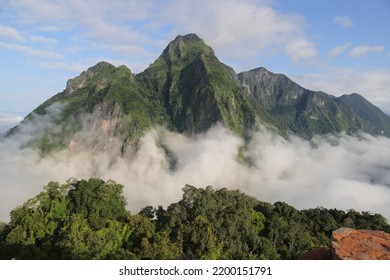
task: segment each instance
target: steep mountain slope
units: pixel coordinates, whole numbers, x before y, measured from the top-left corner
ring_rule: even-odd
[[[111,149],[118,143],[122,154],[130,155],[134,149],[140,136],[144,133],[146,129],[154,125],[163,123],[166,118],[164,110],[154,95],[149,95],[139,84],[129,69],[125,66],[115,67],[107,62],[100,62],[77,77],[68,81],[66,89],[46,101],[25,118],[24,123],[41,121],[41,116],[50,115],[50,125],[44,127],[43,135],[38,135],[37,139],[33,139],[33,143],[45,154],[66,147],[75,151],[88,146],[92,151],[100,151],[106,149]],[[58,112],[53,114],[53,107],[59,107]]]
[[[158,58],[142,73],[135,75],[125,66],[116,67],[106,62],[101,62],[67,82],[66,89],[46,101],[25,118],[23,124],[32,126],[33,136],[26,145],[35,146],[44,154],[66,148],[76,152],[86,147],[93,152],[105,150],[114,150],[113,155],[120,154],[129,158],[136,150],[141,136],[150,128],[156,126],[164,126],[173,131],[189,134],[201,133],[217,123],[221,123],[239,136],[245,137],[256,121],[276,127],[279,133],[291,132],[305,138],[310,138],[314,135],[344,131],[354,133],[360,130],[376,135],[390,135],[390,118],[373,105],[357,94],[337,98],[321,92],[316,92],[305,89],[283,75],[272,73],[263,68],[259,68],[237,74],[229,67],[219,61],[212,49],[208,46],[194,33],[178,37],[169,44]],[[21,130],[21,125],[11,130],[8,135],[15,134]]]
[[[384,113],[378,108],[372,104],[363,97],[356,93],[348,95],[344,95],[338,98],[351,107],[356,115],[362,120],[364,126],[364,130],[369,132],[375,135],[383,134],[389,136],[390,127],[389,116]]]
[[[177,36],[175,40],[170,43],[159,58],[147,69],[137,77],[141,81],[145,81],[146,88],[152,88],[157,94],[161,95],[162,101],[170,118],[173,128],[181,132],[203,132],[217,122],[221,122],[239,135],[243,135],[245,131],[255,120],[256,116],[264,116],[263,112],[242,95],[242,90],[236,81],[234,71],[219,61],[215,55],[213,50],[208,46],[195,34],[191,34],[184,36]]]
[[[284,75],[271,73],[264,68],[258,68],[237,74],[239,79],[254,101],[256,103],[264,107],[268,113],[272,116],[281,128],[284,128],[300,136],[309,138],[316,134],[321,134],[345,131],[348,133],[354,133],[360,130],[377,135],[389,135],[390,118],[358,94],[351,96],[344,96],[339,98],[320,92],[311,91],[300,86]]]

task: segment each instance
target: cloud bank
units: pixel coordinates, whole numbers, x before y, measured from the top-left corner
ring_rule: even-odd
[[[0,113],[0,134],[5,132],[12,127],[15,126],[23,120],[23,117],[16,115],[10,114]]]
[[[211,185],[216,188],[226,187],[232,189],[239,189],[261,200],[270,202],[285,201],[299,209],[323,206],[329,208],[350,209],[380,213],[389,219],[390,213],[388,205],[390,201],[390,139],[362,134],[357,137],[341,134],[334,136],[318,136],[309,141],[293,136],[288,140],[273,134],[261,127],[252,135],[252,140],[246,144],[246,151],[243,155],[247,163],[241,163],[237,159],[239,147],[244,145],[243,141],[221,126],[217,125],[204,134],[189,137],[159,128],[152,129],[142,138],[140,149],[132,160],[120,158],[112,160],[112,151],[92,154],[87,151],[80,151],[75,154],[65,151],[59,152],[42,159],[37,152],[31,149],[20,149],[20,145],[29,139],[13,137],[0,142],[0,192],[0,220],[7,221],[9,213],[13,208],[39,193],[50,180],[64,182],[71,177],[82,178],[97,177],[114,180],[125,185],[124,191],[130,211],[136,212],[146,205],[168,205],[179,200],[182,194],[181,190],[187,183],[199,187]]]

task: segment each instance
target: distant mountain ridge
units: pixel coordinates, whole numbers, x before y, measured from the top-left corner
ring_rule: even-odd
[[[375,106],[358,94],[344,95],[340,97],[335,97],[320,91],[312,91],[302,87],[283,74],[275,74],[261,67],[245,72],[239,73],[238,77],[241,83],[246,89],[255,102],[263,106],[268,114],[272,116],[278,124],[279,128],[286,129],[293,133],[306,138],[310,138],[316,134],[324,134],[345,131],[348,133],[355,133],[359,131],[363,131],[375,135],[384,135],[389,136],[390,126],[390,118]]]
[[[262,67],[236,74],[233,69],[219,61],[212,49],[208,46],[195,33],[182,36],[178,36],[167,46],[159,57],[143,72],[135,75],[125,66],[116,67],[106,62],[100,62],[67,82],[66,89],[46,101],[25,118],[24,124],[39,116],[45,116],[53,104],[60,104],[61,112],[53,119],[56,129],[51,126],[46,128],[43,133],[30,143],[40,149],[43,154],[65,148],[77,150],[80,146],[85,145],[96,151],[107,149],[115,142],[120,144],[120,153],[124,156],[131,156],[137,148],[141,136],[152,127],[160,125],[177,132],[189,134],[202,133],[217,123],[221,123],[236,134],[245,137],[257,121],[275,127],[282,134],[292,133],[308,139],[317,134],[335,133],[343,131],[350,133],[361,131],[376,135],[390,136],[390,117],[385,114],[358,94],[335,97],[322,92],[311,91],[302,87],[284,75],[272,73]],[[79,133],[85,126],[93,137],[84,136]],[[16,133],[20,129],[16,126],[8,135]]]

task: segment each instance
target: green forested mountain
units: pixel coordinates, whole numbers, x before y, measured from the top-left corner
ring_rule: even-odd
[[[364,126],[364,130],[369,132],[375,135],[379,135],[383,134],[389,136],[388,132],[390,128],[389,116],[384,113],[378,108],[369,102],[362,96],[356,93],[348,95],[344,95],[338,98],[348,105],[353,108],[354,112],[362,121],[362,125]]]
[[[353,210],[346,212],[340,210],[319,208],[299,211],[286,203],[278,202],[271,204],[260,201],[237,190],[215,189],[209,187],[202,189],[187,185],[183,189],[182,199],[166,208],[160,207],[146,206],[137,214],[128,213],[125,208],[126,203],[122,193],[123,186],[112,181],[104,181],[99,179],[79,180],[72,179],[65,184],[50,182],[41,193],[13,210],[10,215],[11,219],[8,224],[0,224],[0,259],[190,259],[295,259],[311,248],[320,246],[328,247],[332,231],[342,226],[369,229],[375,229],[390,232],[390,226],[383,216],[366,212],[359,213]]]
[[[316,134],[323,134],[344,131],[348,133],[354,133],[361,131],[376,135],[390,135],[390,118],[385,114],[358,94],[346,95],[339,97],[335,97],[322,92],[311,91],[302,87],[294,82],[283,74],[274,74],[261,67],[245,72],[239,73],[238,78],[256,104],[262,106],[266,111],[275,121],[278,127],[285,129],[297,135],[309,138]]]
[[[116,67],[106,62],[99,63],[68,82],[65,90],[46,101],[22,122],[36,127],[34,136],[28,144],[37,146],[43,154],[56,150],[66,148],[77,150],[86,146],[97,152],[109,148],[115,143],[121,155],[131,156],[137,148],[138,141],[148,128],[158,125],[164,126],[174,131],[190,134],[203,132],[217,123],[221,123],[238,135],[245,137],[256,121],[275,128],[284,136],[289,132],[308,139],[314,135],[341,132],[354,133],[361,131],[376,135],[390,136],[390,118],[373,105],[357,94],[337,98],[322,92],[314,92],[301,87],[284,75],[272,73],[263,68],[256,69],[236,74],[233,69],[220,62],[212,50],[195,33],[178,37],[169,44],[158,58],[143,72],[135,75],[125,66]],[[10,130],[9,135],[17,133],[20,127]]]

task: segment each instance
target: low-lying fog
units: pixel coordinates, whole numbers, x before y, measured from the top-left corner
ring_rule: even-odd
[[[147,205],[168,205],[179,200],[182,194],[181,190],[186,183],[199,187],[211,185],[215,188],[225,187],[240,190],[261,200],[269,202],[284,201],[299,209],[322,206],[327,208],[352,209],[379,213],[390,219],[390,139],[362,134],[357,137],[342,134],[335,136],[318,136],[309,141],[292,136],[287,140],[262,128],[253,133],[252,141],[247,145],[244,156],[252,164],[242,164],[237,159],[238,149],[243,145],[243,141],[218,124],[204,134],[191,138],[159,128],[151,130],[142,138],[141,147],[133,160],[119,158],[113,163],[109,161],[110,155],[103,153],[91,156],[89,152],[82,152],[75,154],[63,151],[44,158],[32,149],[20,149],[20,145],[26,140],[22,137],[11,137],[0,142],[0,220],[9,222],[9,211],[40,192],[50,180],[64,182],[71,177],[81,178],[98,177],[105,179],[112,179],[124,185],[129,209],[134,212]],[[174,169],[170,168],[169,162],[161,146],[170,150],[176,159]]]

